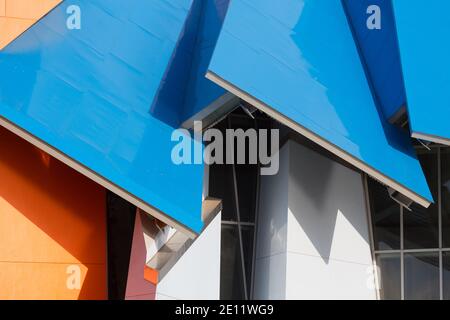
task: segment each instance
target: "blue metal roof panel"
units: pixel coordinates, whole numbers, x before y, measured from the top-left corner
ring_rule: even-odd
[[[401,64],[391,0],[343,0],[350,21],[353,28],[354,36],[360,50],[361,57],[364,63],[369,80],[371,83],[373,92],[377,99],[384,115],[388,120],[394,118],[406,104],[406,96],[403,83],[402,71]],[[367,9],[373,5],[377,5],[380,10],[381,29],[369,29],[366,24],[370,14],[367,14]]]
[[[423,173],[408,136],[385,121],[378,111],[371,94],[341,1],[317,0],[291,0],[280,3],[270,0],[251,1],[247,0],[233,0],[231,4],[209,68],[208,77],[272,115],[277,115],[292,127],[378,179],[426,206],[433,200]]]
[[[82,30],[67,30],[66,25],[66,6],[64,2],[15,41],[0,52],[0,116],[44,142],[145,203],[159,210],[186,228],[198,232],[202,229],[201,213],[203,165],[175,165],[171,159],[173,125],[151,115],[150,110],[191,8],[192,0],[165,0],[141,1],[134,3],[118,0],[75,0],[69,2],[82,8]],[[187,136],[188,141],[193,144],[199,143]]]
[[[183,113],[183,121],[195,116],[221,96],[225,94],[225,90],[209,80],[205,78],[206,73],[227,11],[229,0],[204,0],[202,11],[202,18],[200,22],[195,50],[195,54],[192,61],[192,66],[190,74]]]
[[[204,77],[205,76],[228,6],[229,0],[195,0],[179,42],[161,83],[155,103],[151,109],[151,113],[156,117],[175,126],[180,126],[186,121],[201,120],[204,110],[226,93],[224,89]],[[205,110],[206,114],[215,110]]]
[[[450,111],[450,44],[449,40],[450,30],[448,15],[450,8],[450,2],[445,0],[430,0],[425,3],[414,0],[394,0],[393,4],[397,29],[402,64],[407,98],[407,104],[412,135],[427,140],[450,144],[450,127],[449,123]]]

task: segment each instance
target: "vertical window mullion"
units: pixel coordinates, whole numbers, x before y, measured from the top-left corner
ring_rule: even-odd
[[[401,268],[401,300],[405,300],[405,278],[404,257],[404,229],[403,218],[404,210],[403,206],[400,206],[400,258],[401,264],[400,262]]]
[[[235,159],[233,159],[232,169],[233,177],[233,184],[235,203],[236,212],[237,216],[238,228],[238,235],[240,248],[241,260],[241,264],[243,279],[244,294],[245,300],[248,300],[247,278],[245,264],[245,257],[243,245],[242,233],[240,213],[239,202],[238,190],[236,172],[236,168]],[[231,120],[232,119],[228,118],[228,127],[231,128]],[[233,152],[234,154],[234,149]]]
[[[443,257],[442,250],[439,250],[439,277],[440,295],[440,300],[443,300],[443,264]]]
[[[364,193],[365,201],[365,206],[367,214],[368,227],[369,235],[372,260],[372,264],[374,268],[375,283],[376,291],[376,296],[377,300],[381,300],[381,273],[380,268],[377,262],[377,254],[375,248],[375,241],[374,236],[373,225],[372,212],[370,204],[370,195],[369,191],[368,178],[367,174],[364,174],[362,178],[363,182]]]
[[[443,244],[442,223],[442,192],[441,188],[442,182],[441,171],[442,173],[441,166],[441,149],[439,146],[437,154],[438,158],[437,164],[438,162],[438,200],[437,198],[438,204],[438,221],[439,243],[439,276],[440,296],[440,300],[443,300],[443,265],[442,248]]]
[[[251,273],[251,279],[250,296],[249,294],[250,299],[253,299],[254,293],[254,281],[255,275],[256,253],[257,232],[258,224],[259,201],[260,193],[260,176],[261,164],[258,158],[257,167],[256,185],[255,206],[254,220],[253,237],[253,243]],[[257,119],[255,118],[254,122],[255,128],[258,133],[259,128]],[[259,136],[258,134],[258,152],[259,150]]]
[[[446,259],[445,252],[450,251],[450,248],[444,248],[445,244],[444,231],[445,225],[445,207],[443,203],[446,195],[443,186],[443,182],[445,169],[443,156],[447,149],[442,146],[434,146],[431,155],[426,155],[424,159],[427,170],[427,179],[432,183],[434,199],[436,207],[432,208],[433,215],[432,217],[422,214],[430,211],[418,211],[423,215],[424,224],[426,219],[431,219],[433,224],[433,232],[429,231],[429,237],[433,236],[433,245],[414,246],[414,241],[412,246],[409,241],[414,232],[420,234],[420,230],[418,231],[409,225],[410,221],[414,222],[414,216],[410,217],[408,212],[404,207],[400,206],[400,246],[399,250],[375,250],[375,254],[400,253],[400,276],[400,285],[401,287],[400,298],[404,300],[416,297],[416,287],[424,285],[432,287],[433,293],[428,298],[444,300],[445,292],[445,279],[447,275],[445,267]],[[424,276],[430,277],[423,283],[418,285],[415,281],[415,276],[417,272],[424,272]],[[435,287],[437,283],[440,287]],[[434,189],[437,185],[438,190]],[[372,227],[374,222],[371,221]]]

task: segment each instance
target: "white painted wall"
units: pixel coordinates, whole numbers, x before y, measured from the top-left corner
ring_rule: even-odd
[[[255,264],[254,293],[253,299],[286,299],[286,293],[287,232],[288,192],[289,170],[289,151],[287,147],[280,150],[280,156],[279,171],[277,175],[269,176],[261,176],[260,193],[260,200],[258,218]]]
[[[219,213],[187,250],[172,268],[157,285],[156,292],[156,300],[171,300],[175,299],[180,300],[188,299],[197,300],[203,300],[210,299],[215,300],[220,298],[220,263],[221,231],[221,213]]]
[[[264,299],[376,299],[372,275],[373,270],[362,178],[360,174],[292,141],[285,144],[280,152],[280,173],[276,176],[262,178],[257,253],[255,281],[255,298]],[[274,274],[277,282],[276,286],[272,278]]]

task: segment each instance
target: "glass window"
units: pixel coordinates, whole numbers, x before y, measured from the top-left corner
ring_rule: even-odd
[[[237,217],[236,204],[234,192],[234,182],[232,165],[226,165],[214,164],[210,166],[209,175],[210,179],[208,195],[217,198],[222,199],[222,220],[229,221],[237,221]]]
[[[450,148],[441,148],[441,186],[442,208],[442,217],[443,247],[450,248]]]
[[[236,165],[236,173],[237,187],[239,203],[239,208],[240,218],[242,222],[254,222],[255,217],[257,190],[258,166],[256,165]]]
[[[249,164],[249,145],[248,140],[245,145],[246,151],[246,159],[245,164],[238,164],[235,158],[235,164],[215,164],[210,166],[209,179],[209,196],[221,198],[223,207],[222,214],[221,273],[221,298],[241,300],[251,298],[251,289],[254,264],[253,257],[256,212],[257,208],[259,164]],[[239,108],[214,127],[224,132],[228,129],[240,129],[245,130],[271,126],[270,121],[262,114],[258,112],[253,113],[254,119]],[[224,160],[230,150],[229,146],[223,149]],[[237,156],[235,143],[235,157]]]
[[[239,238],[237,225],[222,225],[221,250],[221,277],[220,281],[221,289],[221,299],[234,299],[241,300],[245,299],[245,294],[243,284],[242,262],[241,258]]]
[[[450,252],[443,252],[443,258],[442,262],[443,266],[443,299],[448,300],[450,300]]]
[[[413,254],[405,254],[404,258],[405,270],[405,299],[412,300],[433,300],[440,299],[439,270],[439,253],[415,253]]]
[[[241,226],[242,237],[243,239],[243,244],[244,258],[246,275],[247,285],[248,291],[251,287],[252,272],[253,264],[253,253],[254,231],[254,227],[252,226]]]
[[[397,299],[403,293],[403,299],[443,299],[450,300],[450,148],[442,146],[430,145],[431,150],[421,147],[417,147],[418,156],[435,202],[427,209],[415,204],[411,205],[411,211],[403,209],[398,216],[397,210],[398,204],[388,197],[386,188],[373,180],[368,179],[370,207],[373,229],[373,238],[377,262],[380,272],[380,294],[382,299]],[[399,224],[399,215],[404,224]],[[442,261],[438,258],[442,255]]]
[[[386,187],[375,181],[369,178],[368,181],[370,195],[374,242],[375,250],[383,250],[400,249],[400,206],[390,198]]]
[[[379,269],[379,275],[380,291],[381,299],[386,300],[397,300],[401,299],[401,264],[400,253],[395,253],[393,254],[381,254],[377,255],[377,265]]]
[[[404,222],[404,249],[439,248],[439,233],[438,202],[438,167],[437,148],[430,151],[426,150],[426,153],[422,152],[418,154],[419,158],[432,194],[436,202],[426,209],[419,205],[412,205],[412,211],[404,210],[403,220]]]
[[[233,166],[230,164],[212,164],[209,168],[209,176],[210,180],[208,194],[209,196],[222,199],[222,220],[229,221],[237,221],[237,216],[236,203],[234,191],[234,185]],[[219,131],[224,132],[227,126],[227,121],[223,121],[214,128],[221,130]],[[225,162],[225,147],[224,149],[224,160]]]

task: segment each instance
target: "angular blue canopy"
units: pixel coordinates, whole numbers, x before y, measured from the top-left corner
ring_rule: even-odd
[[[432,0],[424,2],[415,0],[394,0],[393,4],[405,84],[411,133],[413,137],[444,144],[450,145],[450,39],[450,27],[448,15],[450,8],[450,1],[444,0]]]
[[[196,120],[202,118],[202,112],[220,98],[227,93],[224,89],[207,79],[205,77],[213,52],[218,37],[229,5],[229,0],[203,0],[202,16],[198,30],[193,59],[192,63],[183,113],[183,122],[190,119]],[[206,112],[212,112],[216,110],[206,110]]]
[[[393,122],[405,113],[406,96],[403,81],[397,37],[393,12],[391,0],[342,0],[351,24],[355,40],[359,48],[361,58],[364,66],[374,94],[385,118]],[[367,25],[368,21],[375,12],[371,10],[374,5],[378,7],[379,11],[379,17],[380,29],[369,29]]]
[[[385,120],[379,112],[373,99],[341,1],[319,0],[292,0],[281,3],[271,0],[232,0],[209,69],[207,77],[304,135],[375,178],[420,204],[428,206],[433,200],[423,173],[408,136]]]
[[[0,115],[1,123],[112,190],[126,196],[131,201],[144,209],[150,208],[158,218],[193,235],[201,230],[203,225],[201,217],[203,165],[177,165],[172,162],[171,151],[176,143],[170,140],[175,127],[160,114],[156,117],[151,111],[151,107],[159,105],[155,99],[180,39],[183,35],[187,19],[192,10],[193,0],[162,0],[142,1],[104,0],[74,0],[69,2],[64,2],[16,40],[0,52]],[[81,7],[81,30],[69,30],[66,26],[66,9],[69,4]],[[185,140],[193,146],[198,143],[186,135]]]
[[[203,119],[214,112],[230,99],[223,88],[205,78],[208,66],[227,11],[229,0],[195,0],[184,30],[182,36],[171,60],[159,90],[155,105],[152,106],[152,114],[176,126],[192,128],[194,121]]]

